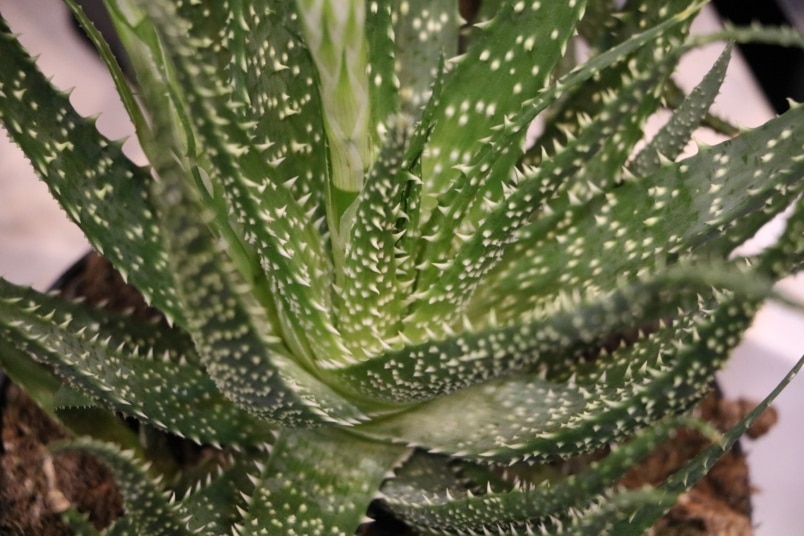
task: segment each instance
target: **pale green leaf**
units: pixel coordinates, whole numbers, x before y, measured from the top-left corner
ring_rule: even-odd
[[[690,94],[674,111],[670,119],[645,147],[633,159],[629,166],[629,170],[637,177],[644,176],[651,172],[656,171],[661,165],[661,156],[671,161],[679,156],[696,129],[704,120],[707,113],[719,91],[725,77],[726,70],[731,56],[732,45],[728,45],[700,83]]]
[[[385,474],[404,452],[402,448],[360,439],[341,431],[326,429],[300,431],[286,430],[281,433],[274,444],[261,472],[255,476],[255,491],[248,500],[247,512],[240,524],[240,533],[254,535],[295,534],[353,534],[366,514],[367,505],[376,494]]]
[[[496,526],[520,527],[550,523],[550,519],[570,519],[572,511],[588,508],[593,498],[602,496],[627,472],[666,440],[683,424],[700,425],[687,419],[673,419],[660,423],[624,444],[615,446],[610,453],[581,472],[570,476],[556,475],[550,480],[538,484],[510,483],[510,489],[499,491],[484,488],[475,493],[455,494],[462,484],[455,474],[452,482],[439,482],[435,489],[428,489],[430,474],[438,470],[438,466],[419,468],[411,487],[400,487],[393,479],[383,486],[384,501],[390,509],[424,533],[450,533],[494,531]],[[532,467],[526,470],[536,474],[539,467]],[[410,471],[407,461],[401,470]],[[420,456],[413,461],[423,464]]]
[[[724,361],[748,325],[757,307],[756,301],[734,298],[723,301],[711,314],[688,314],[642,339],[584,367],[505,376],[439,398],[392,417],[358,426],[357,430],[370,436],[425,447],[430,450],[477,460],[508,462],[521,459],[550,460],[592,451],[612,441],[619,441],[663,416],[684,411],[701,398],[714,372]]]

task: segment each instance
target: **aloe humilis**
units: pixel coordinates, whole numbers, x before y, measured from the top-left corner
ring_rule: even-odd
[[[730,44],[697,87],[681,99],[670,99],[673,72],[682,54],[708,41],[753,39],[800,47],[803,38],[785,29],[728,29],[716,36],[689,36],[689,27],[702,2],[584,1],[486,1],[472,26],[464,29],[455,3],[441,1],[268,0],[109,0],[107,4],[137,76],[132,90],[102,39],[71,0],[67,0],[106,61],[150,165],[139,168],[70,106],[68,96],[50,85],[3,21],[0,39],[0,119],[65,210],[95,246],[169,321],[154,325],[0,282],[0,364],[56,418],[72,407],[92,407],[232,453],[217,471],[177,494],[140,446],[109,419],[62,448],[87,448],[114,470],[127,510],[106,534],[353,534],[372,500],[421,534],[641,533],[701,477],[790,379],[786,378],[759,408],[655,490],[625,491],[614,485],[625,472],[688,420],[684,415],[703,395],[775,281],[804,267],[804,109],[799,105],[754,130],[742,129],[725,142],[680,156],[696,127],[717,125],[708,113],[729,61]],[[733,250],[792,204],[792,214],[778,243],[749,258],[732,255]],[[599,451],[614,444],[619,447],[571,476],[544,475],[543,465]],[[643,123],[660,108],[670,108],[670,120],[647,141]],[[66,517],[80,534],[98,533],[72,511]],[[545,127],[526,143],[527,129],[538,116]],[[575,61],[578,43],[588,47],[588,60]]]

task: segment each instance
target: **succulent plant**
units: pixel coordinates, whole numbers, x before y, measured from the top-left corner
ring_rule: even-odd
[[[724,129],[708,112],[729,63],[730,43],[696,88],[679,98],[672,74],[683,54],[707,42],[752,39],[800,47],[802,36],[782,29],[727,29],[713,36],[689,36],[689,26],[703,2],[589,1],[486,1],[465,27],[456,3],[443,1],[263,0],[190,1],[112,0],[106,2],[137,77],[130,85],[103,40],[71,0],[67,0],[106,61],[150,165],[139,168],[70,105],[69,95],[52,87],[3,21],[0,38],[0,119],[71,219],[168,322],[151,324],[0,281],[0,364],[57,419],[70,407],[93,407],[109,415],[62,448],[87,448],[112,468],[126,502],[126,513],[106,534],[353,534],[372,502],[422,534],[639,533],[648,527],[726,451],[790,377],[755,411],[655,490],[627,491],[615,486],[621,475],[683,424],[778,279],[804,268],[804,108],[798,104],[756,129],[734,129],[727,141],[680,156],[697,127]],[[112,414],[134,417],[144,425],[220,448],[229,454],[218,469],[179,493]],[[777,244],[747,258],[732,253],[762,226],[792,205],[787,227]],[[550,463],[608,451],[569,476],[549,471]],[[647,140],[643,125],[660,108],[672,112],[665,126]],[[80,533],[98,533],[72,511],[66,516]],[[537,117],[543,128],[529,139],[526,132]]]

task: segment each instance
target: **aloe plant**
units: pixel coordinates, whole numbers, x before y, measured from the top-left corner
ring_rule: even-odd
[[[682,55],[708,41],[758,40],[801,47],[802,36],[784,29],[728,29],[714,36],[689,36],[690,22],[703,3],[694,0],[605,2],[486,1],[471,27],[463,28],[457,4],[443,1],[261,0],[194,1],[108,0],[108,7],[137,77],[130,86],[101,37],[71,0],[66,0],[98,47],[128,111],[150,165],[138,168],[40,72],[4,21],[0,27],[0,119],[73,222],[169,322],[155,325],[0,282],[0,364],[57,419],[74,407],[92,407],[109,415],[64,447],[88,449],[113,468],[127,511],[105,534],[353,534],[372,500],[420,534],[640,533],[650,525],[726,451],[799,367],[753,413],[655,490],[625,491],[615,485],[623,474],[684,423],[778,279],[804,268],[804,108],[797,104],[765,124],[683,157],[682,150],[698,127],[719,128],[708,112],[725,74],[731,44],[693,91],[679,99],[672,75]],[[137,418],[143,425],[218,447],[228,454],[218,471],[168,499],[177,489],[126,430],[116,426],[112,413]],[[792,205],[792,214],[778,243],[749,258],[731,253],[767,222]],[[548,465],[613,446],[619,447],[574,475],[546,475]],[[663,107],[672,111],[668,123],[648,140],[642,130],[647,118]],[[72,511],[66,518],[82,535],[98,532]],[[536,117],[545,125],[533,141],[525,136]],[[500,469],[521,462],[533,468],[515,474]],[[576,60],[578,43],[588,47],[588,60]]]

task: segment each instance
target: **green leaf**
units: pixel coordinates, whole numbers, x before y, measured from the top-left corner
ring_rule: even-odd
[[[176,21],[175,11],[161,4],[146,2],[141,6],[151,17],[167,47],[176,76],[185,88],[184,97],[207,156],[212,166],[206,170],[212,183],[221,187],[226,198],[228,211],[257,252],[270,294],[258,292],[258,297],[275,301],[262,306],[276,309],[278,318],[286,323],[281,327],[286,342],[310,369],[315,358],[327,360],[343,355],[346,351],[338,339],[331,319],[326,312],[330,310],[330,268],[316,226],[309,226],[309,218],[291,195],[290,191],[276,181],[266,181],[264,175],[274,173],[248,135],[248,129],[231,105],[214,108],[215,99],[227,96],[232,90],[217,80],[192,75],[208,71],[207,65],[199,64],[193,44],[185,39],[187,29]]]
[[[132,518],[132,526],[138,530],[138,534],[146,534],[156,536],[190,536],[191,532],[187,530],[183,521],[185,514],[177,504],[170,501],[163,491],[148,477],[146,468],[136,461],[131,453],[120,451],[112,445],[85,439],[79,439],[50,447],[56,453],[73,450],[80,450],[88,452],[100,460],[112,470],[119,490],[123,497],[127,516]]]
[[[108,141],[96,129],[93,120],[82,118],[72,108],[68,96],[52,87],[14,37],[4,20],[0,20],[0,119],[14,141],[21,147],[66,213],[84,232],[94,248],[104,255],[116,266],[123,276],[138,288],[149,302],[175,322],[182,323],[184,318],[173,293],[173,278],[169,270],[162,240],[155,231],[153,206],[148,187],[152,180],[147,170],[136,166],[126,158],[121,149],[122,143]]]
[[[422,340],[422,329],[437,333],[432,324],[440,322],[453,326],[463,313],[464,307],[488,273],[505,260],[506,249],[519,238],[518,233],[537,216],[550,220],[559,220],[572,205],[583,205],[601,191],[612,188],[619,177],[619,171],[642,134],[642,124],[658,104],[662,75],[668,71],[668,63],[657,57],[654,69],[621,76],[618,92],[603,97],[596,117],[585,120],[583,131],[538,168],[526,170],[517,178],[507,181],[498,180],[494,172],[509,173],[507,165],[498,171],[495,165],[491,167],[489,182],[504,182],[503,192],[498,196],[487,195],[476,207],[478,213],[468,215],[457,235],[462,242],[453,256],[449,251],[432,260],[420,276],[419,285],[428,280],[427,273],[438,271],[438,277],[418,295],[416,307],[406,320],[406,336],[415,341]],[[554,215],[540,215],[539,210],[549,198]],[[653,99],[644,97],[653,94]]]
[[[516,145],[536,116],[569,89],[585,82],[674,27],[686,21],[696,10],[690,8],[641,33],[636,34],[619,45],[595,57],[552,84],[545,87],[532,98],[525,101],[517,113],[506,117],[503,122],[492,129],[492,136],[483,139],[479,152],[468,161],[457,166],[462,175],[439,200],[441,209],[432,213],[430,220],[424,227],[422,238],[426,244],[418,256],[420,272],[417,281],[417,289],[424,292],[440,275],[441,263],[434,263],[433,259],[451,259],[450,247],[455,243],[455,237],[462,238],[462,232],[473,233],[473,229],[462,229],[459,225],[474,198],[483,209],[483,199],[478,197],[478,189],[488,176],[493,182],[509,178],[509,170],[520,154],[520,150]],[[413,323],[413,330],[421,330],[421,324]],[[515,259],[519,254],[512,254]]]
[[[640,534],[651,526],[675,503],[677,496],[693,487],[702,477],[706,475],[715,463],[734,446],[737,441],[771,404],[780,393],[792,380],[804,365],[804,355],[767,397],[733,427],[724,433],[720,441],[715,442],[688,462],[680,469],[659,486],[659,490],[667,494],[667,498],[652,506],[633,510],[634,515],[629,519],[628,524],[633,534]],[[618,526],[623,527],[622,523]]]
[[[399,82],[395,72],[395,64],[399,61],[395,54],[397,37],[394,32],[394,3],[376,2],[367,3],[365,29],[367,45],[368,63],[370,115],[370,134],[375,147],[380,148],[388,120],[398,113],[399,98],[398,93]]]
[[[123,413],[134,416],[158,428],[189,437],[201,442],[238,444],[263,439],[268,432],[264,424],[235,407],[219,393],[212,381],[192,358],[188,362],[164,361],[154,357],[145,340],[138,337],[143,328],[135,319],[109,314],[111,320],[102,325],[92,321],[98,312],[87,312],[84,307],[39,294],[29,289],[19,288],[0,280],[0,321],[6,343],[26,353],[36,360],[50,366],[71,385],[96,401]],[[148,325],[153,332],[170,329],[157,325]]]
[[[792,207],[793,211],[787,219],[784,231],[777,241],[759,255],[758,271],[766,274],[770,277],[781,278],[804,270],[804,197],[800,196]]]
[[[633,513],[667,501],[667,495],[657,490],[633,490],[613,492],[610,497],[603,498],[591,507],[574,514],[570,522],[565,525],[561,524],[543,532],[551,536],[588,536],[602,534],[635,535],[642,534],[642,531],[631,530],[630,526]]]
[[[449,253],[448,246],[453,240],[456,224],[460,222],[490,168],[490,163],[478,162],[478,154],[492,153],[505,174],[519,156],[519,145],[524,139],[524,130],[517,130],[508,118],[519,111],[527,99],[544,88],[572,33],[586,2],[574,1],[565,3],[520,2],[504,5],[494,18],[485,25],[465,55],[452,60],[454,64],[445,81],[440,100],[435,105],[430,135],[422,157],[421,176],[423,183],[422,208],[423,234],[426,238],[416,259],[428,269],[418,276],[418,288],[425,288],[435,280],[438,273],[429,262]],[[501,128],[505,143],[489,143],[489,137]]]
[[[671,267],[658,275],[620,285],[613,292],[602,295],[591,294],[582,299],[580,295],[563,295],[553,308],[542,311],[532,321],[525,317],[513,325],[488,327],[475,331],[468,324],[462,333],[385,352],[362,363],[341,369],[334,374],[340,384],[351,388],[359,396],[383,402],[407,403],[429,400],[496,377],[505,376],[536,368],[550,375],[578,368],[581,363],[574,361],[587,352],[595,352],[609,343],[612,335],[642,329],[676,316],[679,310],[691,310],[698,306],[699,296],[709,294],[712,287],[733,290],[746,297],[762,298],[768,294],[769,284],[760,282],[755,276],[713,265],[695,267],[681,266]]]
[[[270,290],[261,271],[258,255],[252,246],[247,243],[236,223],[230,219],[222,186],[209,180],[210,164],[202,141],[194,130],[190,112],[169,58],[163,51],[163,45],[153,24],[146,18],[146,14],[126,0],[109,2],[110,13],[118,33],[125,44],[140,83],[138,94],[151,115],[152,135],[142,147],[158,175],[174,174],[179,166],[194,184],[205,204],[215,211],[214,227],[229,246],[229,252],[238,268],[252,284],[269,314],[276,318]],[[210,56],[210,46],[196,51],[196,59],[199,65],[219,64],[222,60],[214,53]],[[207,24],[216,24],[226,18],[202,9]],[[182,7],[197,11],[201,5],[184,3]],[[199,23],[191,27],[195,30],[204,25]],[[206,96],[211,100],[216,96],[211,93]],[[198,36],[196,43],[206,42]],[[260,146],[272,146],[269,142]],[[171,20],[181,20],[178,16]]]
[[[356,430],[369,436],[412,445],[471,459],[509,463],[520,459],[553,460],[595,450],[609,442],[621,440],[661,417],[682,412],[699,400],[718,367],[722,364],[749,324],[758,306],[755,300],[720,296],[718,305],[711,314],[686,312],[670,326],[661,327],[653,333],[590,364],[564,368],[561,372],[547,370],[503,376],[473,387],[466,388],[415,407],[401,414],[357,426]],[[712,307],[705,299],[701,306]]]
[[[10,343],[12,335],[6,326],[0,324],[0,341],[6,341],[0,353],[0,369],[16,384],[20,386],[31,399],[52,419],[59,420],[53,402],[53,398],[61,386],[61,382],[52,372],[42,365],[30,359],[24,351]]]
[[[748,26],[735,26],[725,21],[723,30],[691,37],[689,47],[703,46],[714,42],[725,41],[733,41],[739,43],[752,43],[801,48],[804,47],[804,35],[795,28],[787,26],[765,26],[755,22]]]
[[[473,299],[470,316],[493,309],[502,323],[535,308],[561,289],[568,291],[581,285],[589,291],[608,288],[616,281],[657,270],[684,258],[722,259],[789,204],[803,188],[804,158],[801,153],[804,137],[795,127],[804,117],[804,108],[795,105],[788,112],[745,134],[712,147],[702,148],[695,156],[663,167],[648,177],[630,180],[596,196],[590,203],[572,207],[556,228],[540,228],[539,220],[524,230],[519,243],[511,249],[510,260]]]
[[[384,475],[404,452],[403,448],[363,440],[332,428],[311,430],[284,430],[276,440],[260,474],[255,475],[256,492],[248,499],[248,510],[240,524],[240,533],[257,535],[288,534],[352,534],[366,514],[366,509],[370,501],[377,493]]]
[[[370,63],[371,56],[366,28],[368,19],[377,18],[388,14],[383,10],[371,9],[371,4],[362,0],[332,1],[295,0],[296,12],[303,37],[315,66],[315,76],[322,104],[321,111],[325,127],[330,169],[328,193],[330,228],[334,241],[340,232],[341,218],[362,186],[365,171],[369,169],[376,155],[374,143],[376,135],[372,130],[382,118],[372,118]]]
[[[691,93],[675,110],[670,119],[645,147],[638,153],[629,166],[630,171],[637,177],[641,177],[657,170],[661,165],[661,156],[671,161],[676,159],[692,136],[696,128],[700,126],[719,91],[724,79],[731,54],[732,46],[728,45],[700,83]]]
[[[584,7],[585,1],[553,3],[527,2],[507,3],[483,28],[466,54],[457,59],[447,79],[423,160],[422,169],[427,210],[434,209],[434,196],[444,192],[459,175],[454,166],[464,163],[483,145],[482,139],[491,134],[490,126],[500,124],[506,115],[516,112],[525,100],[544,87],[566,44]]]
[[[315,221],[324,218],[324,185],[328,173],[326,152],[320,145],[325,136],[324,126],[321,116],[321,100],[313,79],[299,73],[312,73],[314,68],[308,49],[301,38],[298,23],[291,20],[292,2],[273,3],[268,9],[263,3],[250,0],[239,0],[231,3],[233,14],[225,20],[231,28],[229,45],[233,52],[230,68],[236,87],[233,95],[239,103],[236,112],[248,126],[248,132],[253,144],[259,148],[264,162],[275,163],[275,170],[260,179],[286,182],[285,185],[310,219]],[[186,7],[196,13],[195,18],[203,18],[204,6]]]
[[[686,18],[680,23],[667,28],[655,37],[650,45],[631,52],[621,61],[600,73],[584,84],[565,88],[562,96],[554,108],[546,112],[544,131],[524,155],[523,162],[529,165],[539,165],[545,150],[549,152],[554,145],[564,145],[585,131],[588,118],[595,118],[601,113],[605,102],[603,97],[618,93],[621,85],[631,78],[641,78],[653,71],[655,84],[638,103],[641,108],[654,109],[658,104],[658,91],[667,80],[670,65],[676,63],[682,52],[678,45],[688,34],[691,18]],[[588,39],[592,54],[607,51],[628,41],[633,36],[658,25],[663,24],[690,10],[697,10],[696,2],[689,0],[675,0],[661,3],[647,2],[626,2],[619,11],[612,13],[612,5],[592,5],[579,25],[579,32]]]
[[[65,524],[72,532],[76,536],[101,536],[101,534],[89,520],[87,516],[72,508],[71,508],[62,513],[61,517]]]
[[[385,144],[367,177],[366,183],[357,198],[353,226],[346,246],[341,288],[337,290],[340,297],[338,328],[355,355],[362,359],[377,354],[400,330],[409,285],[397,277],[405,260],[396,243],[406,230],[404,205],[406,192],[417,179],[400,169],[411,128],[406,118],[398,117],[396,125],[391,123]]]
[[[126,516],[116,519],[113,524],[107,529],[105,536],[140,536],[139,527],[133,520],[133,518]]]
[[[380,500],[384,507],[390,508],[397,516],[406,517],[408,522],[413,522],[413,516],[405,514],[407,508],[414,510],[420,505],[434,505],[452,500],[459,501],[470,495],[469,483],[463,478],[459,471],[463,462],[447,456],[432,454],[418,449],[413,451],[393,470],[393,474],[384,481],[381,488],[382,497]]]
[[[212,535],[232,534],[234,527],[241,519],[247,505],[247,496],[253,493],[254,486],[249,479],[249,474],[257,472],[255,461],[265,456],[262,452],[246,452],[237,453],[232,464],[211,477],[208,482],[199,485],[199,489],[193,491],[180,501],[181,507],[189,515],[188,529],[196,533],[200,531]]]
[[[291,354],[263,309],[252,294],[252,290],[228,258],[220,252],[214,237],[205,225],[205,210],[185,182],[180,170],[176,169],[173,173],[166,173],[157,185],[156,197],[160,200],[159,215],[167,237],[173,269],[180,286],[180,298],[188,312],[189,328],[207,372],[221,391],[238,406],[272,422],[289,426],[303,426],[329,421],[352,423],[362,418],[362,413],[301,366]]]
[[[424,533],[455,533],[493,531],[499,526],[511,527],[549,523],[551,519],[568,519],[572,510],[583,510],[614,486],[621,477],[672,435],[678,427],[688,423],[701,429],[702,424],[688,419],[671,419],[659,423],[628,442],[615,448],[601,460],[593,463],[582,472],[539,484],[512,484],[510,489],[496,491],[490,488],[475,494],[455,495],[458,482],[438,483],[438,488],[425,494],[415,489],[401,488],[392,480],[383,487],[384,500],[391,510]],[[428,467],[427,474],[416,473],[416,482],[425,486],[434,470]],[[537,468],[529,468],[529,472],[537,472]]]
[[[110,47],[92,21],[88,18],[83,9],[75,0],[64,0],[99,54],[110,74],[118,94],[130,119],[135,126],[135,132],[141,145],[148,145],[152,142],[150,128],[122,70]]]
[[[428,102],[432,94],[432,87],[438,78],[438,73],[442,72],[441,59],[455,56],[458,52],[457,48],[460,26],[459,14],[455,3],[438,0],[409,0],[405,2],[393,2],[394,31],[396,74],[399,81],[398,97],[400,102],[400,111],[415,119],[419,119],[422,110]],[[422,15],[425,11],[429,16],[428,22],[423,22]]]
[[[86,407],[87,402],[94,403],[82,395],[65,387],[50,368],[36,361],[25,351],[27,342],[18,339],[18,335],[4,325],[0,325],[0,341],[4,341],[3,348],[0,352],[0,367],[15,384],[22,388],[49,417],[62,425],[73,434],[93,434],[98,438],[118,444],[123,448],[131,449],[144,459],[144,453],[136,436],[129,427],[108,410],[96,407],[86,410],[76,411],[72,409],[79,400]]]

